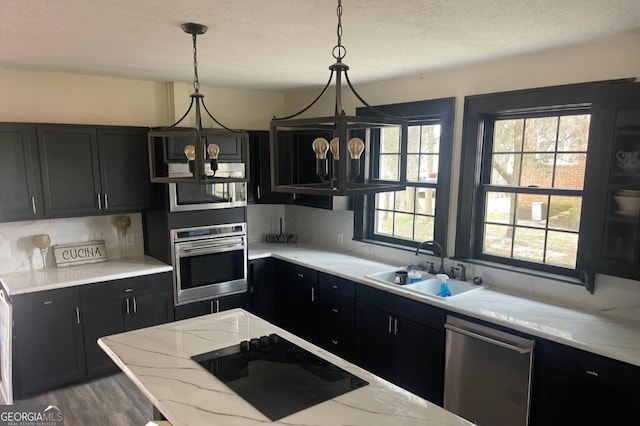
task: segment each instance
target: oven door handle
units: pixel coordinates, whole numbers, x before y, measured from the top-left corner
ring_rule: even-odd
[[[199,254],[219,253],[224,252],[238,250],[244,250],[245,247],[244,244],[227,244],[223,245],[219,245],[202,247],[184,248],[179,248],[178,251],[177,257],[182,257],[190,255]]]

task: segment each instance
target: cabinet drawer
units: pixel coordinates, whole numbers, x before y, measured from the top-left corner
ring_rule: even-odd
[[[12,302],[14,311],[14,315],[19,315],[33,313],[38,313],[51,310],[70,308],[74,308],[80,306],[80,299],[78,287],[71,287],[67,288],[43,291],[19,295],[12,297]]]
[[[284,275],[287,280],[294,281],[302,281],[314,283],[317,283],[318,277],[318,272],[312,269],[297,265],[293,264],[285,263],[284,266]]]
[[[324,274],[320,274],[319,278],[320,292],[322,294],[337,294],[352,298],[355,297],[355,283],[351,281],[338,277],[332,275]]]
[[[327,298],[321,294],[319,306],[319,319],[322,324],[329,327],[350,328],[354,328],[355,310],[355,303],[354,299],[346,297],[337,297]]]
[[[351,331],[340,329],[327,329],[325,328],[320,331],[319,342],[320,346],[339,356],[348,360],[352,360],[355,352],[355,336],[353,331]]]
[[[114,298],[134,296],[147,293],[171,291],[171,284],[170,273],[153,274],[135,277],[125,279],[108,281],[84,286],[80,287],[80,294],[83,303],[95,303]]]
[[[418,323],[434,329],[440,331],[444,332],[444,324],[446,319],[446,315],[444,310],[421,302],[394,295],[395,303],[395,311],[398,316],[404,317]]]
[[[575,378],[583,380],[622,392],[636,395],[640,395],[640,368],[632,365],[564,345],[540,339],[536,343],[536,360],[539,365]]]

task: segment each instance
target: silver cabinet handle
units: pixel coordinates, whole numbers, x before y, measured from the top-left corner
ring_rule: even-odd
[[[311,289],[311,301],[314,302],[315,300],[315,289],[313,286]]]
[[[520,347],[486,336],[482,335],[463,329],[447,324],[445,324],[445,328],[452,331],[492,344],[499,346],[503,348],[515,351],[521,354],[526,354],[531,352],[531,348],[527,347]]]
[[[214,300],[210,301],[210,313],[215,313],[214,306],[214,301],[212,301]]]
[[[215,311],[216,313],[220,312],[220,309],[219,300],[216,300],[215,303]]]
[[[599,375],[596,371],[590,370],[586,370],[585,373],[595,377],[598,377]]]
[[[339,286],[334,284],[333,286],[332,284],[332,288],[335,289],[339,289]]]
[[[130,313],[130,305],[129,298],[127,298],[126,301],[126,312],[128,316]]]
[[[261,199],[262,198],[261,195],[261,187],[259,186],[257,186],[257,199]]]
[[[394,333],[392,334],[397,335],[398,333],[398,324],[399,322],[397,318],[394,318]]]
[[[338,345],[339,342],[336,340],[331,340],[332,344],[337,345]]]
[[[134,291],[132,289],[132,288],[128,288],[124,290],[126,294],[127,293]]]
[[[332,310],[334,313],[338,313],[339,311],[340,310],[336,308],[332,308]]]
[[[49,300],[50,301],[46,301],[42,304],[47,305],[53,304],[53,301]]]
[[[304,278],[304,275],[302,273],[298,273],[297,276],[300,278]]]
[[[135,297],[131,298],[133,299],[133,310],[134,314],[137,313],[137,306],[136,299]]]
[[[392,324],[393,318],[390,314],[389,316],[388,329],[388,333],[391,334],[392,330]]]
[[[33,196],[31,196],[31,201],[32,211],[34,215],[37,214],[36,207],[35,197]]]
[[[105,193],[102,195],[104,196],[104,200],[105,210],[108,210],[109,209],[108,204],[108,195],[109,194]]]
[[[102,210],[102,205],[100,193],[97,193],[98,210]]]
[[[80,318],[79,307],[76,307],[76,314],[77,324],[80,324]]]

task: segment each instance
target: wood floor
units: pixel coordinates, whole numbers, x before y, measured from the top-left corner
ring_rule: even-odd
[[[25,404],[58,404],[64,411],[64,426],[143,426],[153,418],[153,406],[124,373],[120,373],[89,382],[42,394],[32,398],[14,401],[14,405]]]

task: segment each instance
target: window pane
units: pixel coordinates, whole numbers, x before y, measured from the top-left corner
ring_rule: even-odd
[[[487,192],[485,222],[512,224],[515,210],[515,194],[500,192]]]
[[[381,128],[381,140],[380,147],[381,153],[399,153],[400,128],[396,127],[391,127],[387,128]]]
[[[380,179],[387,180],[399,180],[399,155],[388,154],[384,155],[384,154],[380,156],[380,168],[379,173]]]
[[[408,134],[407,153],[419,153],[420,151],[421,127],[422,126],[408,126]]]
[[[521,154],[495,154],[492,159],[491,180],[491,184],[498,185],[518,185],[520,175],[521,159]]]
[[[437,183],[438,175],[439,159],[439,155],[427,154],[422,154],[420,161],[420,172],[419,181],[422,182]]]
[[[549,231],[547,238],[547,249],[545,257],[545,262],[551,264],[571,268],[575,268],[576,266],[578,239],[578,233],[557,232]]]
[[[582,202],[582,197],[558,196],[551,196],[550,199],[549,222],[549,228],[579,232]]]
[[[393,219],[394,215],[393,212],[377,210],[375,212],[375,221],[374,232],[377,234],[393,236]]]
[[[517,194],[516,224],[519,225],[538,227],[546,228],[546,226],[548,197],[547,195],[531,194]]]
[[[554,187],[563,188],[583,189],[586,164],[586,154],[581,153],[579,154],[558,154],[558,157],[556,161],[556,166],[554,182]]]
[[[416,188],[416,202],[415,211],[417,214],[430,215],[435,215],[436,189],[432,188]]]
[[[394,220],[394,233],[396,237],[411,240],[413,240],[414,216],[411,214],[400,213],[396,213]]]
[[[527,186],[532,185],[544,187],[552,187],[552,182],[554,159],[554,154],[524,154],[522,161],[522,170],[520,184],[519,186]]]
[[[511,257],[511,249],[512,243],[513,227],[502,225],[485,225],[484,231],[483,248],[483,252],[487,254],[505,257]]]
[[[415,182],[419,181],[420,169],[420,155],[409,154],[407,157],[407,180]]]
[[[395,191],[395,205],[394,210],[403,212],[414,213],[414,204],[415,188],[411,187],[407,187],[404,191]]]
[[[560,117],[560,121],[558,135],[558,151],[585,151],[587,150],[590,119],[590,115],[573,115],[571,116],[564,116]]]
[[[421,143],[420,152],[425,153],[435,154],[439,153],[440,135],[441,129],[441,125],[428,125],[424,126],[421,126],[422,134],[422,138]]]
[[[417,215],[415,217],[415,226],[414,239],[418,241],[428,241],[434,239],[434,217]]]
[[[525,119],[524,146],[524,152],[543,152],[554,151],[556,148],[556,138],[558,126],[558,116],[553,117],[531,118]]]
[[[520,152],[522,149],[522,143],[524,119],[518,119],[514,120],[499,120],[495,122],[494,129],[494,141],[493,152]]]
[[[375,193],[375,205],[376,209],[393,210],[394,200],[394,192],[385,192],[381,193]]]
[[[519,259],[536,262],[543,262],[544,256],[545,231],[535,229],[520,227],[516,227],[515,230],[513,254],[513,257]]]

